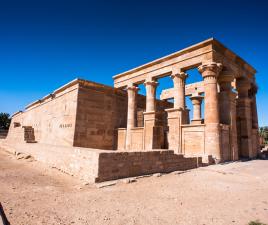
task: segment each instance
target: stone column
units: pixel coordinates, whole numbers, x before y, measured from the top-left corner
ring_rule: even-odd
[[[127,122],[126,139],[126,149],[129,150],[131,149],[131,129],[135,127],[135,120],[136,102],[136,98],[138,90],[139,90],[138,87],[137,87],[133,85],[129,85],[127,88],[128,98],[128,105]]]
[[[158,112],[156,112],[156,88],[158,84],[156,81],[151,80],[147,80],[144,84],[146,88],[146,112],[144,112],[144,149],[146,150],[157,149],[161,149],[163,145],[164,141],[163,127],[159,126],[158,125]]]
[[[246,78],[242,77],[236,80],[236,87],[238,92],[237,107],[237,119],[238,125],[237,123],[238,131],[238,137],[239,153],[240,157],[253,158],[254,156],[252,149],[252,117],[251,104],[251,100],[249,97],[249,90],[251,87],[250,81]]]
[[[224,154],[228,156],[228,160],[238,160],[239,156],[238,155],[237,134],[236,111],[236,95],[237,94],[232,91],[232,86],[231,84],[234,79],[234,75],[233,75],[232,71],[225,71],[220,74],[218,80],[220,87],[219,99],[220,103],[220,123],[229,125],[229,141],[230,149],[221,149],[227,154]]]
[[[168,148],[172,150],[176,153],[182,153],[181,146],[181,125],[186,123],[187,119],[187,115],[188,111],[185,108],[185,79],[186,79],[188,75],[184,72],[182,72],[176,68],[176,69],[173,70],[171,77],[173,79],[174,87],[174,108],[172,109],[168,109],[166,110],[168,115],[168,125],[169,129],[168,134]]]
[[[257,111],[256,96],[258,89],[257,85],[254,83],[253,83],[251,88],[250,91],[250,97],[252,100],[252,118],[253,128],[257,129],[259,128],[258,123],[258,115]]]
[[[158,84],[158,82],[151,80],[147,81],[144,84],[146,88],[146,112],[154,112],[156,107],[156,100],[155,102],[156,96],[156,88]]]
[[[173,78],[174,88],[174,108],[177,109],[185,109],[185,79],[189,76],[184,72],[173,72],[173,73],[171,76],[172,80]]]
[[[215,158],[216,162],[220,162],[222,160],[220,144],[220,127],[219,108],[218,97],[217,82],[217,78],[222,67],[222,65],[218,63],[213,62],[209,62],[198,67],[199,72],[202,74],[204,81],[205,103],[205,114],[204,119],[206,127],[205,128],[205,150],[206,154],[211,155]]]
[[[256,100],[256,95],[258,88],[255,82],[251,84],[251,88],[249,92],[249,96],[251,100],[251,106],[252,124],[252,142],[253,154],[255,158],[258,154],[259,154],[261,149],[260,148],[259,141],[258,128],[259,130],[258,122],[258,118]]]
[[[193,119],[191,121],[192,124],[200,124],[202,123],[201,110],[201,106],[203,98],[203,96],[196,94],[198,95],[194,95],[189,98],[191,99],[193,106]]]

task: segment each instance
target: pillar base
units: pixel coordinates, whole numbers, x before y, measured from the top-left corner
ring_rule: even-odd
[[[159,113],[156,113],[155,111],[152,111],[148,112],[144,112],[144,149],[146,150],[159,149],[163,148],[164,144],[164,134],[163,127],[161,126],[157,126],[158,124],[158,119]]]
[[[218,163],[222,161],[221,147],[220,136],[220,124],[214,123],[216,124],[206,124],[205,131],[205,153],[208,155],[212,155],[212,156],[215,160],[216,163]]]
[[[174,150],[175,153],[181,153],[181,125],[184,118],[183,118],[185,114],[183,109],[181,108],[173,108],[171,109],[166,109],[166,111],[168,115],[168,129],[169,127],[168,136],[168,149]]]

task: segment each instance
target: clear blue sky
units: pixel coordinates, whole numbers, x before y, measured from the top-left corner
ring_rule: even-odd
[[[104,1],[100,0],[91,1],[69,0],[8,1],[1,0],[0,10],[0,111],[10,113],[22,109],[29,103],[44,96],[60,86],[73,79],[79,77],[110,85],[114,84],[111,76],[201,41],[213,36],[254,66],[257,70],[257,81],[259,85],[259,91],[257,96],[260,125],[268,125],[268,31],[268,1],[262,0],[247,1],[243,0],[209,1],[205,0],[199,1],[189,0],[185,1],[113,0]]]

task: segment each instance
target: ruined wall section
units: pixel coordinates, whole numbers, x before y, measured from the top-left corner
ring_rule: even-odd
[[[34,134],[34,138],[36,142],[40,143],[64,146],[73,146],[76,112],[78,85],[77,81],[68,84],[55,91],[51,94],[27,106],[25,112],[20,112],[15,114],[12,118],[11,124],[7,138],[7,141],[25,142],[25,126],[29,131],[29,127],[33,129]]]

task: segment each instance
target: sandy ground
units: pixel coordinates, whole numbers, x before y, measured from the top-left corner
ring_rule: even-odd
[[[112,186],[99,188],[94,185],[86,185],[74,178],[60,172],[55,169],[48,168],[39,162],[26,160],[18,160],[12,155],[0,150],[0,198],[7,216],[12,225],[65,224],[113,224],[117,225],[136,224],[148,225],[167,224],[199,225],[218,224],[228,225],[233,224],[246,224],[250,221],[259,219],[263,223],[268,223],[268,161],[260,160],[245,162],[238,162],[201,168],[178,174],[174,173],[164,175],[160,177],[154,176],[142,178],[133,183],[119,182]]]

